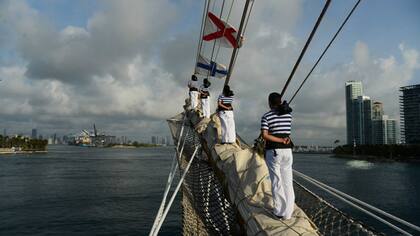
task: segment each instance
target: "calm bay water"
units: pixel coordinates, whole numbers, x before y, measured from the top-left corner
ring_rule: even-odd
[[[172,156],[173,148],[112,149],[100,149],[63,146],[51,146],[48,154],[0,156],[0,235],[144,235],[149,232],[162,197],[163,190],[165,186]],[[180,232],[181,218],[181,211],[178,199],[174,204],[166,221],[162,228],[162,235],[173,235]]]
[[[174,148],[112,149],[100,149],[63,146],[51,146],[48,154],[22,155],[0,155],[0,235],[144,235],[148,233],[161,200],[168,173]],[[295,154],[294,168],[323,182],[420,226],[420,164],[403,163],[373,163],[332,158],[327,155],[315,155]],[[162,228],[161,235],[179,235],[181,231],[181,211],[178,199],[174,204]],[[348,207],[338,202],[339,207],[346,209]]]

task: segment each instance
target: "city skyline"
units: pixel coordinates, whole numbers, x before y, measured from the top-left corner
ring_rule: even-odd
[[[397,134],[397,123],[396,119],[391,118],[387,115],[385,115],[383,103],[375,99],[371,99],[364,91],[362,82],[353,80],[345,82],[346,112],[346,118],[347,144],[352,145],[388,144],[395,144],[400,143]]]
[[[182,105],[187,95],[186,83],[191,74],[196,52],[196,41],[200,25],[202,2],[185,0],[126,1],[122,4],[113,1],[79,0],[45,1],[23,0],[6,0],[0,2],[0,104],[0,127],[8,129],[12,133],[28,132],[34,127],[45,133],[56,133],[62,135],[80,130],[94,121],[119,136],[126,135],[135,139],[149,140],[151,135],[164,136],[170,134],[164,120],[182,111]],[[346,108],[342,83],[351,80],[362,81],[370,91],[369,95],[385,104],[384,109],[389,116],[399,119],[398,87],[420,83],[420,41],[420,30],[416,22],[420,22],[419,10],[420,2],[413,0],[402,1],[397,4],[391,0],[363,1],[325,57],[292,104],[294,120],[292,127],[293,138],[300,144],[330,145],[334,140],[346,140]],[[261,4],[256,4],[247,31],[247,35],[230,84],[235,93],[235,117],[237,132],[248,141],[252,142],[260,132],[259,121],[262,114],[268,110],[267,94],[281,89],[305,41],[322,6],[323,1],[290,1],[268,0]],[[349,1],[335,1],[331,6],[296,74],[285,97],[289,99],[293,91],[303,79],[353,3]],[[211,93],[212,113],[215,108],[216,99],[221,90],[222,81],[212,80]],[[228,64],[222,52],[217,62]],[[239,19],[235,14],[241,10],[234,9],[232,19]],[[238,22],[234,20],[231,25],[237,26]]]

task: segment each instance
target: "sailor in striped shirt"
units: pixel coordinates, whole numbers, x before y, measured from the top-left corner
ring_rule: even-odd
[[[281,95],[277,93],[271,93],[269,96],[269,105],[271,109],[269,112],[265,113],[261,119],[261,133],[266,142],[265,150],[266,162],[272,184],[272,192],[274,204],[273,213],[278,217],[286,220],[291,218],[294,208],[295,194],[294,196],[293,184],[292,165],[293,161],[292,150],[292,144],[289,137],[291,133],[291,129],[292,115],[290,114],[291,110],[287,104],[282,104]]]
[[[210,97],[209,87],[211,84],[207,78],[203,80],[203,84],[204,85],[200,86],[200,95],[202,108],[203,116],[207,118],[210,118],[211,113],[210,110],[210,101],[209,103]]]
[[[223,90],[223,93],[219,96],[218,101],[218,114],[221,122],[222,134],[222,143],[235,143],[236,141],[236,134],[234,117],[232,104],[233,102],[233,93],[228,85],[226,85]]]

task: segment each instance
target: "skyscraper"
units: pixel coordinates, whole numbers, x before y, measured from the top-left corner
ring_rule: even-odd
[[[363,94],[362,83],[359,81],[349,81],[345,83],[346,91],[346,116],[347,138],[347,144],[353,144],[354,139],[355,141],[354,132],[355,132],[354,121],[355,120],[354,116],[353,107],[354,109],[353,101]]]
[[[353,105],[352,109],[353,115],[353,139],[356,144],[372,144],[372,103],[370,97],[366,96],[358,96],[358,98],[353,100]]]
[[[158,142],[157,137],[156,136],[152,136],[151,139],[151,143],[156,145]]]
[[[383,144],[385,143],[384,136],[384,127],[382,118],[384,113],[383,109],[383,105],[381,102],[375,101],[372,106],[372,143],[375,144]]]
[[[401,131],[401,139],[402,143],[411,144],[420,144],[420,84],[416,84],[418,85],[413,85],[399,88],[402,93],[400,97],[400,109]]]
[[[31,137],[32,139],[36,139],[37,137],[37,130],[38,129],[34,128],[33,127]]]
[[[396,136],[397,130],[396,131],[397,123],[395,119],[386,119],[384,120],[385,126],[385,144],[396,144],[397,142],[397,138]]]
[[[383,106],[383,104],[381,102],[375,101],[372,106],[372,120],[381,120],[383,115],[384,115]]]
[[[397,143],[396,132],[396,124],[397,124],[395,119],[389,119],[388,116],[384,115],[379,119],[372,120],[373,140],[373,144],[395,144]]]

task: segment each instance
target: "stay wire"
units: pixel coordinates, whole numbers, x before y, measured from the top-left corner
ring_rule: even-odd
[[[213,61],[214,52],[215,50],[217,40],[214,40],[212,51],[210,59],[210,64],[211,66],[211,61]],[[225,2],[225,0],[223,0],[220,14],[219,18],[221,19],[222,18]],[[211,68],[209,71],[208,69],[207,76],[206,78],[208,79],[210,75],[211,71]]]
[[[245,34],[248,24],[251,12],[252,12],[253,7],[255,0],[252,0],[249,12],[248,13],[248,14],[245,24],[242,34],[242,35],[246,35]]]
[[[343,22],[342,23],[338,30],[330,41],[327,46],[322,53],[314,65],[306,76],[302,83],[301,83],[299,87],[293,95],[289,102],[289,104],[290,104],[303,86],[312,73],[319,63],[336,38],[355,10],[358,6],[361,1],[362,0],[358,0]]]
[[[205,0],[205,2],[202,17],[202,21],[200,29],[199,42],[197,50],[196,61],[197,62],[198,62],[199,57],[201,53],[203,45],[203,39],[202,39],[204,32],[206,18],[206,14],[208,11],[210,3],[210,0]],[[194,74],[195,72],[196,64],[195,66],[194,64]]]
[[[226,23],[228,24],[232,10],[234,2],[236,1],[234,0],[232,0],[229,12],[226,19]],[[218,47],[215,58],[214,59],[215,63],[216,62],[218,57],[221,46],[221,41],[219,41],[218,46]],[[226,29],[225,27],[223,34],[224,36]]]
[[[247,0],[246,1],[242,15],[239,29],[237,34],[236,41],[238,43],[240,42],[242,34],[242,32],[244,28],[245,18],[250,15],[251,11],[248,11],[249,5],[251,1],[252,1],[252,5],[254,2],[254,0]],[[231,75],[233,70],[233,66],[236,60],[236,56],[238,55],[239,48],[239,44],[237,48],[236,46],[233,50],[230,62],[228,69],[228,73],[225,80],[224,86],[228,85],[230,80]]]
[[[281,92],[281,97],[283,96],[286,90],[296,71],[308,47],[323,18],[331,2],[331,0],[326,0],[326,2],[323,9],[318,18],[309,36],[296,62]]]
[[[255,0],[251,0],[252,2],[250,8],[250,9],[247,15],[246,22],[245,22],[243,30],[241,34],[243,36],[245,35],[245,31],[246,31],[249,20],[253,7]],[[234,55],[233,61],[231,65],[232,69],[229,75],[233,72],[234,64],[235,66],[236,62],[239,52],[240,48],[238,48]],[[227,83],[224,84],[227,85],[229,81],[228,80]],[[229,77],[230,80],[230,76]]]

